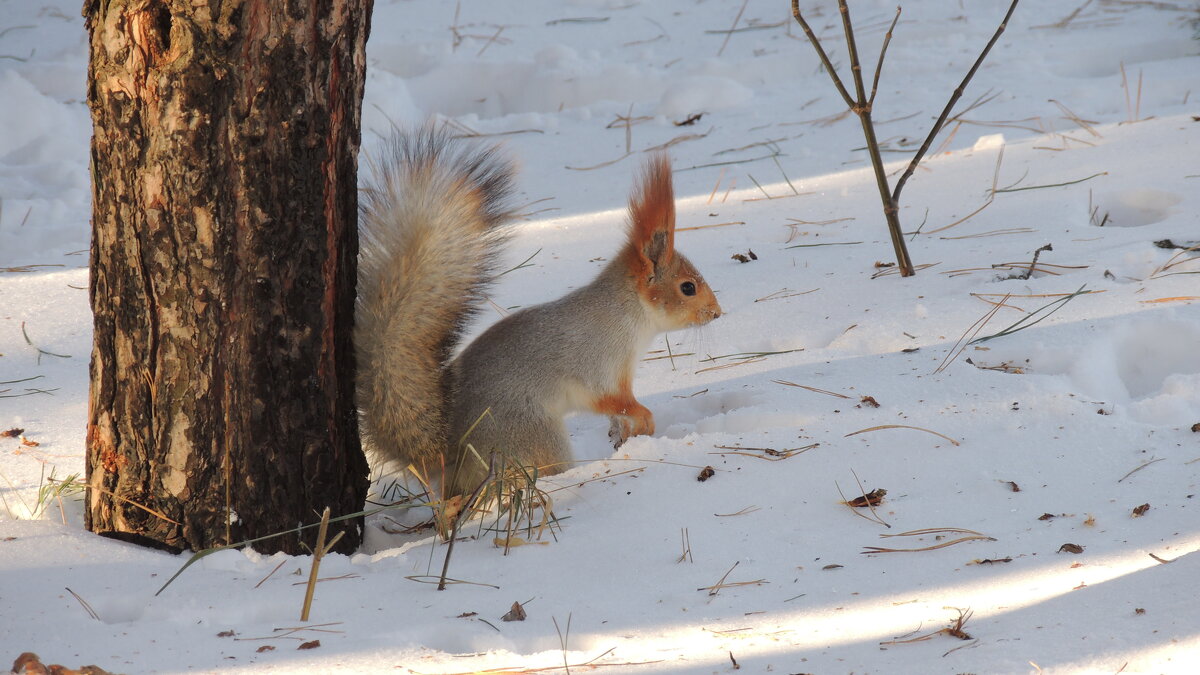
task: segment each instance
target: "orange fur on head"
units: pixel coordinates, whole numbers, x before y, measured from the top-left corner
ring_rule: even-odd
[[[675,211],[670,160],[665,151],[653,155],[644,168],[638,184],[630,200],[629,260],[631,267],[638,270],[643,278],[653,276],[657,269],[670,263],[674,250]]]

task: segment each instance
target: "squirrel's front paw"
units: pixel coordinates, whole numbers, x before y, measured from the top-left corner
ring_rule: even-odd
[[[610,429],[608,434],[610,441],[615,449],[619,448],[623,445],[630,435],[629,423],[623,418],[613,415],[610,419]]]

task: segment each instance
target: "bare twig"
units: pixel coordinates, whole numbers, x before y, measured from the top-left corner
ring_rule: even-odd
[[[488,473],[465,502],[462,509],[455,519],[451,529],[444,563],[437,590],[445,590],[449,565],[459,526],[470,511],[472,506],[484,489],[493,478],[495,474],[497,458],[497,453],[492,453],[489,459]]]

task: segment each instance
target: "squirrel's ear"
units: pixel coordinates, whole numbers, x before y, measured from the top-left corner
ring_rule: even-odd
[[[643,263],[648,265],[647,276],[652,276],[660,269],[670,263],[674,250],[675,214],[671,167],[667,153],[661,152],[653,155],[646,165],[630,201],[630,222],[629,243]]]

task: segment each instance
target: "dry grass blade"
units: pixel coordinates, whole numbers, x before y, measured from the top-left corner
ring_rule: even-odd
[[[440,581],[437,590],[445,590],[449,565],[456,538],[457,530],[470,510],[470,506],[476,503],[482,493],[495,476],[498,454],[493,452],[490,456],[488,466],[488,472],[484,479],[465,502],[464,506],[454,519],[449,532],[449,538]]]
[[[316,545],[314,549],[309,578],[307,584],[300,620],[304,622],[308,622],[318,576],[321,559],[327,550],[325,542],[330,516],[330,509],[327,505],[323,511],[318,532]],[[331,545],[335,544],[337,537]],[[339,539],[342,532],[339,532]]]
[[[871,279],[875,279],[887,276],[895,275],[901,273],[900,268],[893,266],[881,269],[871,275]],[[913,267],[913,271],[921,271],[940,264],[941,263],[921,263],[923,264],[918,264]]]
[[[676,563],[689,562],[694,562],[690,542],[690,537],[688,528],[680,528],[682,552],[681,555],[676,561]]]
[[[934,435],[944,439],[956,446],[962,445],[959,441],[938,432],[924,428],[910,425],[889,424],[887,425],[881,425],[867,428],[846,434],[845,437],[848,437],[864,433],[888,429],[908,429],[920,431]]]
[[[1084,120],[1066,106],[1066,105],[1055,99],[1050,99],[1064,114],[1066,118],[1074,123],[1094,137],[1099,138],[1103,137],[1091,125],[1097,122]]]
[[[1180,250],[1175,254],[1165,263],[1153,271],[1148,279],[1155,279],[1180,274],[1195,274],[1200,273],[1200,271],[1184,271],[1166,272],[1177,266],[1193,262],[1200,261],[1200,257],[1196,257],[1188,255],[1200,251],[1200,246],[1190,246]]]
[[[1067,27],[1077,16],[1093,2],[1093,0],[1086,0],[1083,4],[1076,8],[1062,19],[1052,24],[1033,26],[1030,28],[1037,29],[1046,29],[1050,28],[1063,29]]]
[[[1000,337],[1004,337],[1029,328],[1039,323],[1055,313],[1069,302],[1079,295],[1093,293],[1086,290],[1086,284],[1072,293],[1040,307],[1006,328],[994,334],[973,339],[968,344],[972,345],[984,342]]]
[[[923,233],[928,235],[935,234],[955,227],[965,222],[984,210],[993,203],[995,198],[1000,170],[1004,158],[1005,146],[1002,145],[997,153],[997,157],[993,173],[992,183],[986,201],[977,209],[960,219],[949,224],[933,230]]]

